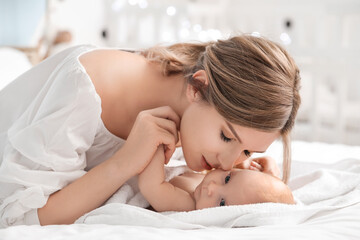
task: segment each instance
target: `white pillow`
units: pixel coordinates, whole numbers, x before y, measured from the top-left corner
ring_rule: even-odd
[[[26,55],[26,54],[16,49],[8,47],[1,47],[0,50],[0,90],[24,72],[31,68],[33,66],[32,65]]]

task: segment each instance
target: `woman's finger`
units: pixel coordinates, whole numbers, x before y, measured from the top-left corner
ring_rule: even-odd
[[[142,112],[147,113],[149,113],[154,116],[159,118],[168,119],[174,122],[178,130],[180,127],[180,117],[171,107],[167,106],[163,106],[161,107],[160,107],[144,111]]]
[[[164,147],[165,161],[167,164],[170,159],[175,150],[176,146],[175,138],[173,134],[163,128],[159,127],[158,126],[158,131],[159,133],[158,138],[158,142],[159,146],[161,143]]]
[[[176,123],[174,121],[166,119],[156,117],[154,120],[155,123],[160,127],[166,130],[174,136],[176,142],[178,142],[179,138],[178,135],[178,131],[176,127]]]

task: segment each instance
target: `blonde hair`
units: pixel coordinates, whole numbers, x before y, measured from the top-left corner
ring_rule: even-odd
[[[283,181],[287,182],[290,172],[291,163],[290,132],[294,124],[297,111],[301,102],[299,93],[300,83],[299,70],[294,61],[281,46],[265,38],[246,35],[240,35],[216,42],[198,43],[180,43],[169,46],[158,46],[142,51],[141,54],[153,62],[161,64],[163,73],[166,76],[177,74],[183,74],[189,83],[199,90],[204,100],[214,106],[219,113],[231,123],[268,132],[279,131],[282,137],[283,145]],[[209,80],[208,86],[192,77],[197,70],[205,70]]]

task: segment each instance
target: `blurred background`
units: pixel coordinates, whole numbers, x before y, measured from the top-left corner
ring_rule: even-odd
[[[226,38],[234,34],[247,33],[257,36],[264,36],[284,46],[292,55],[300,68],[302,79],[302,103],[298,116],[293,137],[299,140],[360,145],[360,0],[189,0],[8,0],[0,0],[0,89],[20,74],[46,58],[70,46],[81,44],[91,44],[105,47],[128,48],[144,48],[161,43],[168,44],[183,41],[205,41]]]

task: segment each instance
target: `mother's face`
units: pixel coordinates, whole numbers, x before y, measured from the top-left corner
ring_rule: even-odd
[[[213,168],[221,168],[224,170],[229,170],[235,165],[247,159],[253,152],[265,152],[268,147],[273,141],[279,137],[279,132],[262,132],[254,129],[232,124],[227,121],[210,105],[201,101],[192,101],[184,112],[182,117],[180,129],[181,142],[185,159],[189,167],[195,171],[209,170]]]

